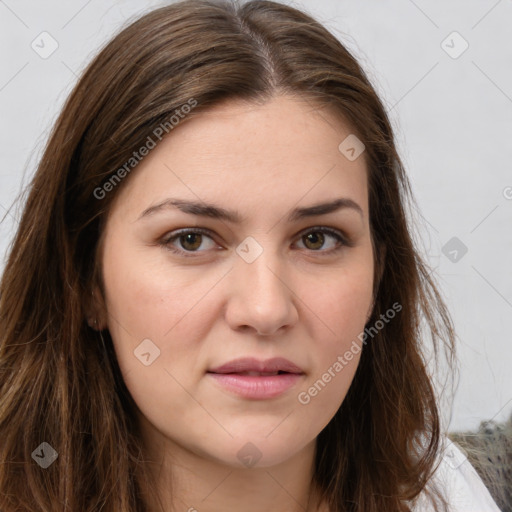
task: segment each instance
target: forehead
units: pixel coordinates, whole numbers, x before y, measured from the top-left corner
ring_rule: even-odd
[[[263,214],[262,208],[269,209],[311,204],[342,195],[349,197],[360,204],[363,211],[367,212],[367,172],[364,154],[352,161],[338,148],[352,133],[350,126],[332,113],[308,100],[287,96],[277,96],[261,106],[240,101],[229,101],[187,119],[171,131],[137,166],[119,200],[125,207],[143,210],[152,202],[164,199],[169,195],[233,206],[242,212],[246,209],[256,208]]]
[[[243,159],[250,156],[259,160],[267,158],[277,162],[277,157],[284,163],[289,160],[297,161],[311,156],[328,158],[339,153],[338,144],[352,133],[351,127],[332,111],[305,98],[280,95],[260,105],[238,100],[230,100],[203,112],[182,123],[168,138],[168,148],[174,146],[173,150],[178,152],[178,145],[190,142],[200,144],[202,140],[210,145],[198,149],[197,153],[189,156],[206,158]]]

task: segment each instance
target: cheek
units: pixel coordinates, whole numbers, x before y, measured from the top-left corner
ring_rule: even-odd
[[[352,267],[349,271],[338,273],[324,293],[320,294],[311,293],[304,301],[310,304],[311,310],[318,313],[318,318],[315,324],[317,329],[313,335],[315,360],[315,372],[308,381],[308,389],[302,388],[303,395],[298,397],[299,403],[306,404],[315,402],[317,409],[327,422],[340,406],[349,388],[358,365],[363,347],[362,339],[369,309],[372,301],[373,274],[366,265]]]
[[[323,283],[323,293],[308,293],[306,301],[311,302],[311,309],[317,314],[319,326],[323,325],[326,334],[315,338],[323,341],[328,354],[328,347],[341,348],[350,340],[362,332],[364,328],[372,301],[373,271],[370,260],[367,265],[361,261],[358,265],[354,265],[349,268],[334,273],[332,279]]]
[[[157,258],[147,258],[143,252],[127,248],[123,251],[120,245],[118,250],[114,251],[117,241],[112,238],[110,246],[106,246],[103,259],[104,279],[108,317],[108,328],[111,334],[119,364],[125,375],[135,370],[135,375],[140,375],[141,363],[136,357],[142,342],[148,348],[151,361],[154,353],[159,355],[151,365],[152,370],[168,368],[177,373],[176,378],[189,374],[197,358],[201,340],[205,339],[211,326],[209,322],[213,317],[215,294],[211,293],[226,271],[218,269],[202,274],[200,280],[192,268],[180,271],[170,265],[164,253]],[[121,259],[115,254],[124,254]]]
[[[201,296],[201,283],[190,286],[193,273],[177,272],[167,261],[164,254],[160,253],[159,249],[137,248],[136,244],[124,243],[113,235],[105,249],[103,260],[104,278],[108,310],[115,330],[117,322],[135,338],[148,337],[162,338],[187,312],[191,307],[190,303],[197,302]],[[147,256],[150,252],[156,254],[157,258]]]
[[[125,383],[136,404],[145,416],[166,429],[170,413],[174,417],[185,417],[194,403],[188,394],[183,391],[198,371],[197,364],[201,340],[205,338],[209,327],[205,310],[210,302],[204,298],[220,277],[214,275],[198,280],[192,272],[178,272],[160,262],[152,262],[133,251],[130,257],[116,258],[113,251],[106,249],[104,256],[104,279],[108,317],[108,328],[111,334],[118,363]]]

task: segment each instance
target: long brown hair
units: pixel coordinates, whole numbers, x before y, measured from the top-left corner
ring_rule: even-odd
[[[448,311],[414,242],[406,207],[414,202],[386,111],[360,65],[335,36],[309,15],[276,2],[255,0],[240,5],[232,2],[193,0],[171,4],[148,13],[124,29],[104,47],[86,69],[60,112],[29,188],[19,226],[11,246],[0,287],[0,501],[1,511],[107,511],[130,512],[147,510],[143,495],[150,484],[134,412],[136,407],[123,382],[108,330],[97,332],[85,321],[93,285],[101,282],[97,253],[98,243],[110,205],[132,171],[125,164],[160,126],[167,126],[170,138],[169,117],[195,100],[196,104],[180,123],[226,100],[239,99],[262,104],[278,93],[297,95],[338,114],[365,145],[369,182],[370,223],[375,255],[375,305],[367,325],[372,325],[396,302],[402,306],[401,312],[364,347],[357,372],[342,406],[318,437],[314,479],[332,511],[375,511],[408,510],[407,500],[413,500],[425,486],[434,469],[441,431],[438,404],[422,350],[427,326],[434,347],[446,347],[448,356],[453,356],[454,334]],[[50,450],[44,442],[54,449],[59,458],[45,470],[35,463],[34,450]],[[111,181],[124,165],[123,180]]]

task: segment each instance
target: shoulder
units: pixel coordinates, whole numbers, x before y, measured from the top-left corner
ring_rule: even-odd
[[[439,456],[439,465],[430,482],[439,488],[449,505],[451,512],[501,512],[480,477],[463,452],[456,444],[444,437],[443,444]],[[430,510],[429,503],[423,494],[412,511],[417,512],[426,512]]]

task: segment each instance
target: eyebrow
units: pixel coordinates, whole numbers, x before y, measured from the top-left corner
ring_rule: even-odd
[[[217,219],[223,220],[237,224],[241,223],[245,220],[238,212],[225,209],[216,205],[203,202],[197,202],[172,198],[168,198],[159,203],[148,208],[143,211],[138,220],[152,215],[158,212],[173,208],[177,208],[183,212],[189,214]],[[357,212],[364,218],[363,210],[356,202],[349,198],[338,198],[331,201],[317,204],[312,206],[296,208],[290,212],[287,219],[289,223],[305,218],[323,215],[344,209],[351,209]]]

